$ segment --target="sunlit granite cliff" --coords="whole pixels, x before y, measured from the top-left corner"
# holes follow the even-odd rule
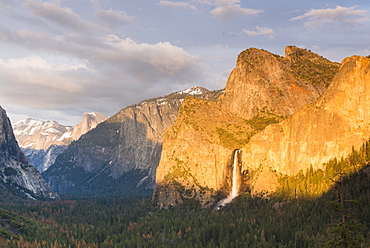
[[[271,175],[272,171],[283,174],[294,175],[300,170],[304,171],[311,167],[315,169],[325,169],[323,164],[334,158],[341,158],[350,154],[353,148],[357,150],[364,142],[370,138],[370,60],[364,57],[355,56],[344,59],[338,73],[327,90],[317,102],[306,106],[299,110],[290,118],[280,123],[271,125],[261,132],[252,137],[250,142],[242,150],[243,170],[266,170],[260,176],[267,173]],[[268,190],[261,185],[257,185],[258,191]],[[258,178],[253,179],[258,183]]]
[[[174,205],[182,202],[184,198],[194,198],[200,200],[204,206],[209,206],[229,194],[231,187],[232,165],[234,150],[247,146],[250,139],[257,133],[263,130],[267,125],[278,122],[292,115],[306,105],[315,102],[325,90],[330,83],[338,69],[339,65],[309,51],[291,46],[287,46],[285,58],[262,50],[252,48],[242,52],[238,57],[236,67],[231,73],[224,93],[215,103],[192,98],[185,99],[174,126],[166,131],[162,154],[156,177],[156,188],[153,197],[161,206]],[[241,179],[240,192],[253,189],[252,181],[244,160],[246,151],[244,149],[239,153],[240,159],[238,171]]]

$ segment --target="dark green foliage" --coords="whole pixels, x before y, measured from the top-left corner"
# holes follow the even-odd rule
[[[248,134],[244,135],[245,139],[241,139],[232,132],[226,129],[217,127],[216,130],[220,140],[221,145],[228,148],[233,149],[237,148],[242,147],[247,144],[255,132],[252,131]]]
[[[36,221],[32,221],[12,212],[10,209],[10,211],[0,208],[0,237],[2,237],[8,239],[10,238],[19,239],[20,235],[25,235],[31,237],[33,237],[33,233],[39,226]]]
[[[284,119],[283,117],[280,117],[270,113],[266,113],[264,110],[260,110],[258,115],[253,118],[249,120],[244,120],[246,125],[252,127],[247,132],[243,131],[235,132],[231,126],[226,129],[217,126],[216,131],[223,146],[228,148],[233,149],[239,148],[245,146],[249,142],[250,138],[258,132],[264,129],[268,125],[277,123]],[[237,127],[236,130],[243,130],[239,127]]]
[[[261,113],[253,118],[254,119],[246,120],[247,125],[248,124],[251,125],[253,129],[257,132],[262,130],[268,125],[277,123],[284,119],[283,117],[280,117],[270,113],[266,113],[262,110],[261,109]],[[255,134],[254,132],[253,135]]]
[[[122,176],[117,179],[113,178],[106,173],[101,173],[98,178],[94,174],[82,173],[78,173],[76,176],[84,175],[84,180],[80,180],[82,185],[77,185],[69,189],[68,194],[78,195],[91,196],[97,195],[114,196],[119,196],[126,195],[124,196],[140,195],[149,196],[153,193],[152,189],[146,189],[146,182],[138,186],[139,181],[149,174],[147,170],[140,170],[136,169],[123,174]],[[95,185],[99,185],[98,189]],[[145,180],[150,180],[149,178]]]
[[[328,239],[327,243],[328,247],[342,247],[346,248],[353,247],[361,247],[361,246],[365,240],[362,233],[363,225],[356,220],[355,215],[356,215],[351,206],[348,206],[348,204],[360,204],[361,200],[349,200],[345,198],[343,187],[343,179],[337,181],[335,187],[338,193],[339,198],[335,201],[331,202],[333,208],[338,214],[338,219],[337,223],[332,223],[328,229]]]
[[[315,85],[320,85],[326,88],[328,87],[335,75],[339,67],[339,63],[334,63],[327,60],[320,56],[314,54],[309,51],[300,49],[296,49],[294,54],[289,54],[291,62],[290,66],[292,75],[293,73],[298,79],[303,80],[310,82]]]

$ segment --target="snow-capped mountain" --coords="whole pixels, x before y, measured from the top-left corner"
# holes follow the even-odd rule
[[[180,91],[176,93],[178,94],[182,94],[195,95],[199,95],[204,94],[209,92],[209,90],[203,87],[198,86],[194,86],[190,88],[183,91]]]
[[[35,167],[41,172],[47,170],[54,162],[57,156],[64,151],[71,142],[80,138],[84,134],[97,126],[100,122],[104,121],[107,117],[101,113],[94,112],[90,113],[84,113],[84,115],[81,122],[74,127],[68,126],[64,126],[55,121],[43,121],[30,118],[17,122],[13,125],[14,133],[20,147],[27,157],[31,165]]]
[[[20,148],[27,148],[39,150],[44,150],[48,148],[52,145],[68,145],[71,141],[73,127],[69,126],[64,126],[55,121],[42,121],[30,118],[17,122],[13,125],[14,133],[19,144]]]

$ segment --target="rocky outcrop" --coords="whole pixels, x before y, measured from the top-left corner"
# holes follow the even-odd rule
[[[40,197],[55,198],[56,196],[54,192],[44,180],[39,173],[33,166],[29,165],[25,156],[19,147],[14,135],[12,127],[4,109],[0,108],[0,187],[7,190],[16,191],[33,199],[36,197]]]
[[[80,123],[74,126],[71,136],[73,140],[77,140],[84,134],[93,129],[99,124],[108,118],[104,115],[100,113],[96,112],[91,112],[93,113],[84,113],[83,118]]]
[[[166,128],[172,126],[177,116],[179,108],[184,98],[191,95],[211,99],[218,97],[219,92],[212,92],[200,87],[194,87],[187,90],[171,94],[167,96],[146,100],[140,103],[123,109],[116,114],[99,125],[93,130],[82,136],[78,141],[74,142],[57,158],[55,162],[43,175],[55,190],[60,192],[94,194],[128,194],[139,191],[146,192],[153,189],[156,169],[161,155],[163,138]]]
[[[63,152],[72,141],[77,139],[82,135],[97,126],[101,122],[107,118],[107,117],[102,114],[95,112],[90,113],[84,113],[84,116],[81,122],[74,127],[64,126],[55,121],[41,121],[30,118],[14,123],[14,133],[22,150],[27,157],[30,164],[37,168],[41,172],[47,170],[54,162],[56,157]]]
[[[329,84],[338,68],[339,64],[331,62],[312,52],[292,46],[288,46],[285,51],[286,55],[282,57],[270,53],[270,52],[253,48],[248,49],[239,54],[235,68],[231,73],[226,86],[225,92],[220,99],[220,103],[222,107],[240,115],[242,118],[251,119],[257,115],[262,111],[274,113],[275,115],[289,117],[298,109],[307,104],[314,102],[323,92],[325,88]]]
[[[313,169],[324,169],[324,164],[333,158],[345,157],[351,153],[352,148],[359,149],[364,142],[370,138],[370,60],[364,57],[354,56],[344,60],[337,75],[328,89],[316,103],[304,107],[288,119],[278,124],[270,125],[263,131],[252,137],[250,142],[243,150],[243,170],[266,168],[280,174],[293,175],[301,170],[305,172],[311,165]],[[267,190],[262,188],[259,190]]]
[[[197,198],[204,206],[211,205],[221,197],[227,196],[231,189],[232,162],[234,150],[246,146],[252,136],[264,129],[267,125],[278,122],[285,118],[290,116],[305,105],[316,101],[324,91],[330,80],[334,77],[339,65],[329,61],[309,51],[293,47],[287,47],[285,58],[272,54],[266,51],[253,48],[244,51],[238,56],[236,68],[231,72],[224,94],[219,97],[216,103],[211,103],[194,99],[186,99],[184,103],[174,126],[166,131],[164,146],[159,166],[157,170],[156,187],[154,198],[161,206],[172,205],[180,202],[185,198]],[[249,181],[240,187],[241,191],[249,190],[251,181],[248,174],[248,168],[244,168],[240,181]],[[316,71],[310,76],[303,76],[305,70]],[[261,170],[259,175],[266,175],[265,170]],[[260,185],[263,181],[261,176],[260,180],[255,181]],[[270,174],[264,178],[273,178]],[[238,154],[244,154],[244,149]]]

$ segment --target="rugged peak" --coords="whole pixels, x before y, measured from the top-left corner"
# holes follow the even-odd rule
[[[280,57],[262,49],[253,48],[249,48],[240,53],[238,56],[236,64],[236,68],[247,68],[254,69],[254,68],[258,69],[262,69],[262,67],[280,66],[277,59]]]
[[[307,59],[314,62],[316,61],[317,62],[333,64],[339,64],[335,62],[332,62],[322,56],[312,52],[309,50],[301,48],[294,46],[286,46],[285,51],[285,58],[290,61],[293,61],[302,60],[302,58]]]
[[[0,188],[18,191],[21,191],[31,198],[34,196],[41,196],[53,198],[56,196],[49,186],[45,182],[38,171],[33,167],[29,165],[25,156],[19,147],[14,135],[12,127],[5,110],[0,107]],[[33,193],[33,196],[29,195]]]
[[[370,108],[368,99],[370,95],[370,59],[362,56],[354,56],[346,58],[342,62],[342,64],[338,73],[334,79],[332,84],[321,98],[316,105],[341,115],[350,116],[356,116],[359,120],[370,119]]]
[[[7,116],[6,112],[0,105],[0,156],[3,157],[13,157],[13,158],[18,160],[23,163],[27,163],[27,159],[21,151],[15,138],[12,127],[10,121]]]
[[[83,116],[83,118],[94,118],[104,120],[107,118],[105,115],[97,112],[88,112],[90,113],[85,112]]]
[[[100,113],[96,112],[87,113],[85,112],[81,122],[74,127],[72,134],[72,140],[78,140],[81,136],[94,128],[99,124],[108,118],[104,115]]]
[[[318,59],[314,60],[306,59],[305,57],[313,58],[320,57],[302,49],[290,47],[287,50],[290,55],[289,59],[294,56],[294,62],[278,55],[273,54],[267,51],[254,48],[247,49],[239,54],[236,65],[236,68],[232,71],[227,83],[224,95],[220,99],[221,106],[237,114],[246,119],[251,119],[256,116],[262,111],[281,116],[291,116],[296,110],[309,103],[313,102],[320,96],[335,74],[339,66],[331,62],[324,59],[320,60]]]

